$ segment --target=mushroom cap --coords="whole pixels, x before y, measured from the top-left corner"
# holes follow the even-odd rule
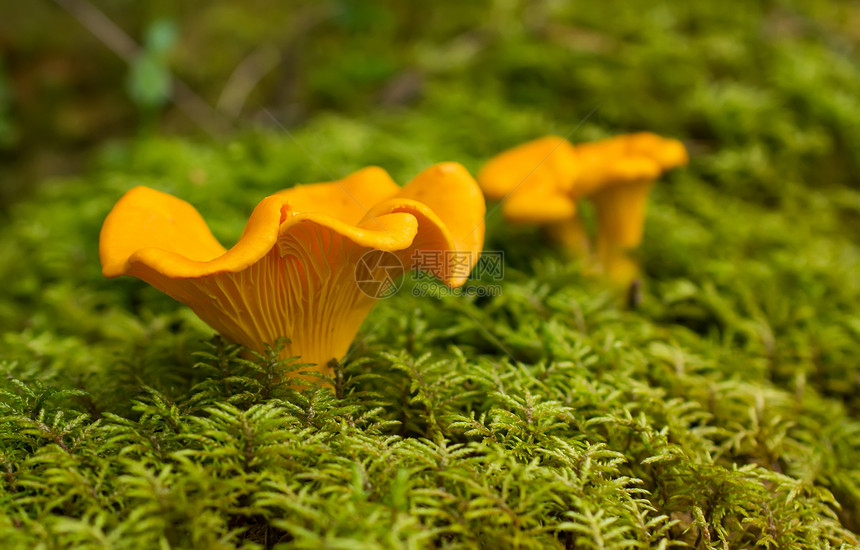
[[[683,143],[676,139],[666,138],[650,132],[641,132],[618,137],[627,139],[627,149],[630,154],[648,156],[657,162],[663,171],[686,165],[689,161],[688,153]]]
[[[546,136],[514,147],[495,156],[486,163],[478,175],[478,181],[485,195],[490,199],[501,200],[517,190],[538,187],[539,192],[549,186],[568,191],[574,183],[579,173],[578,161],[573,147],[565,138],[558,136]]]
[[[633,184],[657,179],[663,171],[687,164],[688,156],[683,144],[679,140],[664,138],[651,132],[639,132],[574,146],[564,138],[557,136],[546,136],[512,148],[499,154],[488,161],[479,173],[478,181],[487,198],[507,201],[503,209],[507,219],[512,221],[538,223],[558,221],[575,214],[575,201],[587,197],[607,186]]]
[[[273,195],[265,198],[254,210],[240,240],[229,251],[218,243],[199,214],[189,203],[168,194],[139,185],[125,194],[108,215],[100,235],[100,255],[105,277],[115,277],[128,274],[135,275],[139,269],[151,270],[169,278],[195,278],[218,273],[237,273],[256,263],[274,247],[279,238],[301,224],[314,224],[340,234],[357,245],[389,251],[400,250],[409,246],[417,233],[417,221],[407,216],[377,217],[371,221],[350,225],[333,216],[312,212],[302,212],[294,210],[288,197]]]
[[[587,165],[597,162],[606,162],[613,159],[632,157],[647,157],[656,162],[661,170],[667,170],[685,165],[689,159],[683,143],[676,139],[666,138],[650,132],[637,132],[613,137],[593,142],[578,144],[575,148],[580,161]]]
[[[656,180],[663,171],[684,165],[688,162],[687,152],[683,144],[678,140],[667,138],[648,132],[626,134],[594,142],[579,144],[575,148],[580,166],[580,176],[573,188],[574,195],[578,198],[588,197],[607,186],[634,184]]]
[[[486,196],[491,199],[504,200],[503,213],[508,221],[524,223],[556,223],[574,217],[576,213],[576,201],[592,195],[609,186],[636,184],[657,179],[662,171],[686,163],[687,155],[682,143],[676,140],[663,138],[653,133],[642,132],[574,146],[564,138],[557,136],[546,136],[509,149],[490,159],[479,173],[478,180]]]
[[[554,181],[547,179],[535,179],[526,185],[522,185],[509,194],[502,207],[503,214],[508,221],[516,223],[533,223],[537,224],[567,220],[575,216],[576,210],[576,205],[570,194],[557,186]]]
[[[455,162],[443,162],[435,165],[421,172],[394,197],[379,203],[366,214],[365,219],[397,213],[411,214],[417,219],[419,227],[418,235],[405,255],[410,255],[419,250],[434,250],[442,253],[449,252],[447,260],[437,265],[423,267],[451,287],[459,287],[465,283],[472,266],[477,263],[483,246],[485,231],[484,219],[486,212],[484,197],[474,179],[463,166]],[[461,259],[468,259],[468,269],[464,269]]]
[[[287,198],[293,210],[301,212],[315,212],[324,213],[349,224],[357,224],[373,206],[382,201],[393,197],[399,193],[401,189],[383,168],[370,166],[361,169],[336,182],[305,184],[299,184],[276,193],[276,195]]]
[[[228,251],[217,241],[196,209],[186,202],[171,195],[142,186],[133,188],[118,201],[106,219],[101,230],[99,249],[104,275],[109,278],[133,273],[136,269],[144,267],[171,278],[193,278],[221,272],[239,272],[256,262],[272,249],[278,240],[300,224],[314,224],[341,235],[358,246],[387,251],[404,251],[419,246],[434,246],[441,250],[468,251],[477,258],[483,245],[485,205],[480,190],[474,180],[459,163],[448,162],[429,167],[403,188],[398,186],[382,168],[374,167],[364,168],[337,182],[299,185],[267,197],[254,209],[241,239]],[[433,273],[452,286],[463,285],[465,277],[450,278],[446,271]],[[422,227],[420,242],[413,243],[419,232],[419,223]]]

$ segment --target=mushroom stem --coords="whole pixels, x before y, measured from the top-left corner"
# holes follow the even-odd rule
[[[638,274],[638,267],[635,261],[628,257],[628,251],[637,247],[642,240],[648,195],[654,181],[649,179],[630,183],[626,185],[608,186],[594,193],[590,198],[595,206],[598,223],[596,250],[604,272],[612,282],[623,285],[629,284]]]
[[[598,224],[598,241],[607,240],[625,248],[635,248],[641,243],[643,232],[648,196],[653,184],[653,180],[641,180],[625,185],[608,186],[591,195],[590,199],[595,207]]]
[[[549,224],[547,227],[547,232],[550,238],[557,242],[574,258],[585,258],[589,256],[590,248],[589,235],[581,217],[574,215],[567,219]]]
[[[597,255],[600,265],[600,270],[604,276],[614,285],[620,287],[627,287],[639,277],[640,271],[639,264],[629,255],[631,250],[606,240],[598,240],[597,247]]]

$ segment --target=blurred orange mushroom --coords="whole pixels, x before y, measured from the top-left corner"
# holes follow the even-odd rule
[[[232,341],[259,352],[283,336],[289,340],[282,352],[283,357],[296,356],[322,374],[330,374],[329,362],[344,357],[359,327],[381,294],[360,285],[361,276],[376,277],[379,282],[402,274],[414,252],[435,250],[449,260],[426,268],[450,287],[463,285],[483,246],[485,201],[476,182],[459,163],[441,163],[428,168],[402,189],[379,167],[364,168],[337,182],[299,185],[265,198],[255,208],[240,240],[228,251],[214,237],[198,212],[189,204],[170,195],[144,187],[136,187],[123,196],[108,215],[101,230],[99,249],[104,276],[130,275],[143,280],[191,308],[206,323]],[[399,262],[368,263],[361,258],[372,251],[392,254]]]
[[[628,256],[628,251],[638,246],[642,238],[647,197],[654,182],[663,171],[686,164],[689,158],[681,141],[661,137],[652,133],[641,132],[573,146],[566,139],[556,136],[544,137],[513,148],[500,154],[488,161],[479,174],[478,180],[488,199],[505,200],[502,208],[505,218],[513,222],[546,224],[553,235],[568,249],[579,255],[585,255],[591,248],[589,236],[576,209],[577,202],[586,198],[594,204],[597,216],[596,255],[603,272],[613,281],[620,284],[629,284],[636,276],[638,268]]]

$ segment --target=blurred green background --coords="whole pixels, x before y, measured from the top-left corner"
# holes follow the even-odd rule
[[[0,27],[0,142],[3,170],[0,194],[5,205],[45,176],[82,171],[93,149],[106,142],[154,132],[193,136],[228,136],[252,127],[298,127],[322,112],[382,125],[403,110],[421,113],[449,129],[452,158],[468,154],[482,158],[495,153],[497,141],[517,142],[550,131],[566,134],[593,108],[598,108],[585,127],[571,136],[575,142],[600,134],[646,129],[684,139],[708,180],[731,193],[779,204],[787,188],[800,181],[819,188],[848,183],[858,167],[860,134],[860,90],[856,54],[860,31],[858,3],[814,0],[751,2],[567,2],[554,0],[450,2],[379,2],[362,0],[210,2],[41,0],[6,5]],[[421,149],[421,131],[402,138]],[[518,118],[509,125],[495,120]]]

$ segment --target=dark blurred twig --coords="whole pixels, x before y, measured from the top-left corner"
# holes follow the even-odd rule
[[[141,50],[140,46],[126,33],[101,11],[86,0],[53,0],[118,56],[129,64],[134,62]],[[172,80],[172,100],[179,109],[204,130],[214,136],[226,134],[232,129],[233,125],[183,82],[173,75]]]
[[[217,102],[216,109],[234,118],[239,116],[248,97],[261,79],[281,61],[281,55],[278,49],[269,43],[256,49],[249,55],[235,68],[224,87]]]

